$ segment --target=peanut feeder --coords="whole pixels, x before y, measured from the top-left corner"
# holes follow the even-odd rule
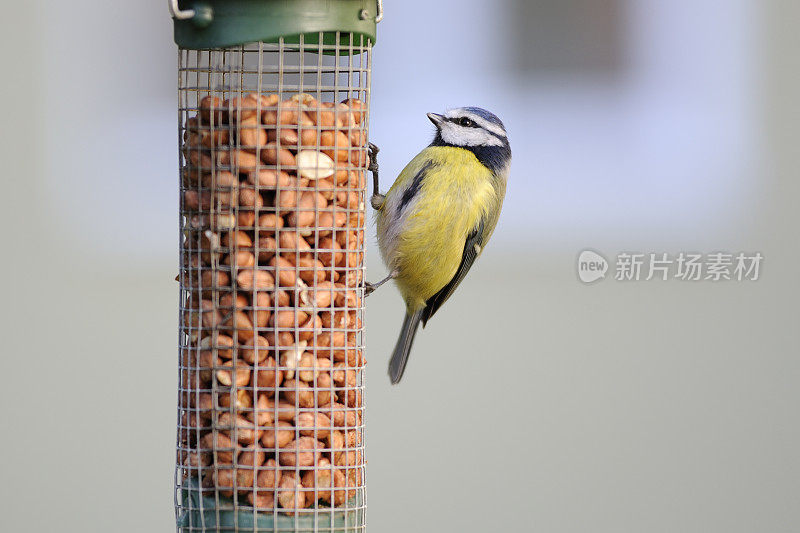
[[[380,6],[363,0],[225,0],[183,4],[173,0],[169,4],[175,23],[175,40],[179,47],[180,255],[179,386],[175,507],[178,531],[364,531],[365,525],[363,263],[371,53]]]

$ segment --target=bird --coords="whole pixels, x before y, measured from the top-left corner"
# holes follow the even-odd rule
[[[378,244],[382,257],[390,272],[386,278],[374,284],[367,284],[367,295],[387,281],[394,280],[405,302],[406,313],[400,334],[390,360],[388,373],[392,384],[397,384],[402,378],[419,324],[425,325],[455,291],[487,244],[497,224],[504,199],[511,160],[511,150],[505,127],[497,115],[478,107],[462,107],[449,110],[443,114],[431,113],[426,114],[436,128],[434,140],[406,165],[385,195],[378,193],[377,146],[370,144],[370,168],[374,182],[371,203],[376,212]]]

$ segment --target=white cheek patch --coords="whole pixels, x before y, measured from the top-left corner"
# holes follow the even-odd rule
[[[442,125],[441,132],[442,139],[446,143],[458,146],[502,146],[502,142],[499,138],[480,128],[466,127],[455,124],[451,122],[447,122]]]

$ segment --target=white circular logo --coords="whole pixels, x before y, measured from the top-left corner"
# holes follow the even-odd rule
[[[608,268],[608,262],[603,256],[591,250],[583,250],[578,257],[577,267],[579,279],[585,283],[591,283],[600,279],[604,278]]]

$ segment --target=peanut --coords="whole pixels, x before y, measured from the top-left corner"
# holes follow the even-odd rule
[[[316,390],[317,402],[317,406],[326,406],[330,404],[331,400],[331,389],[333,385],[330,373],[326,372],[321,372],[317,377],[316,382],[317,392]],[[320,361],[330,361],[327,359],[320,359]]]
[[[303,487],[316,490],[307,492],[307,497],[313,497],[316,492],[316,497],[330,504],[337,505],[342,505],[345,500],[346,479],[343,473],[339,469],[332,466],[329,460],[325,458],[321,458],[315,469],[307,471],[302,478]]]
[[[227,412],[219,413],[215,427],[216,429],[230,432],[232,435],[236,434],[236,439],[241,443],[247,445],[253,444],[260,436],[260,432],[251,421],[241,416],[235,416]]]
[[[211,432],[204,435],[200,440],[198,444],[198,450],[210,452],[216,457],[215,462],[218,464],[233,464],[233,454],[237,447],[233,442],[228,434],[220,432]]]
[[[290,422],[279,420],[273,428],[265,428],[261,437],[261,443],[265,449],[283,448],[294,439],[295,434],[293,425]]]
[[[252,365],[263,362],[269,355],[269,343],[266,338],[258,335],[245,342],[243,346],[239,348],[239,352],[243,360]]]
[[[301,341],[294,345],[290,346],[289,349],[281,352],[280,363],[281,367],[285,368],[285,379],[292,379],[297,368],[300,359],[307,344],[305,341]]]
[[[273,409],[274,405],[269,399],[267,393],[258,394],[258,400],[255,408],[246,413],[246,418],[253,423],[260,429],[268,428],[274,424],[274,413]]]
[[[216,371],[217,382],[225,386],[232,386],[239,387],[246,386],[250,381],[250,370],[248,366],[240,364],[234,369],[234,361],[228,361],[223,363],[221,368]]]
[[[231,389],[228,391],[218,393],[218,400],[220,408],[229,409],[242,412],[249,410],[252,406],[252,396],[244,389]]]
[[[242,450],[239,454],[237,459],[236,478],[237,487],[241,491],[254,486],[257,473],[256,469],[262,465],[265,459],[265,452],[254,446],[251,446]]]
[[[282,309],[275,312],[270,319],[269,324],[271,326],[281,328],[297,328],[308,319],[308,314],[303,311],[296,309]]]
[[[316,185],[316,189],[324,198],[330,202],[334,200],[336,193],[336,188],[333,182],[330,178],[323,178],[316,180],[315,185]]]
[[[237,187],[239,183],[237,178],[230,171],[219,170],[215,173],[204,174],[201,181],[204,187],[211,189],[215,189],[219,188],[230,189]]]
[[[314,407],[314,393],[309,385],[301,381],[293,379],[285,380],[282,385],[283,389],[280,395],[289,403],[300,407],[309,408]]]
[[[198,469],[206,467],[211,465],[213,460],[210,454],[205,453],[189,452],[183,462],[184,467],[191,469]]]
[[[282,257],[276,256],[269,260],[268,265],[274,268],[277,272],[277,277],[279,281],[279,285],[283,287],[293,287],[296,285],[297,279],[296,275],[294,271],[294,266],[287,260]]]
[[[222,360],[215,355],[213,351],[207,350],[209,351],[201,351],[198,358],[197,368],[199,372],[200,381],[207,382],[211,380],[212,370],[215,370],[222,365]]]
[[[258,167],[259,159],[253,154],[243,150],[231,149],[218,152],[219,164],[224,167],[230,168],[233,171],[238,173],[245,172],[252,172]]]
[[[250,93],[244,96],[231,98],[223,102],[223,108],[227,113],[227,118],[232,122],[236,121],[241,122],[256,116],[261,108],[267,107],[268,96],[266,101],[261,95],[254,93]]]
[[[309,120],[303,117],[304,114],[303,109],[304,107],[300,102],[285,100],[277,104],[277,109],[268,109],[262,112],[262,123],[268,126],[298,124]]]
[[[246,150],[254,152],[264,146],[267,142],[267,132],[261,126],[257,117],[254,115],[242,120],[239,124],[239,135],[241,147]]]
[[[329,128],[342,125],[341,119],[336,120],[336,114],[333,110],[335,104],[328,102],[324,102],[316,109],[308,110],[307,114],[312,123],[316,126],[325,128]]]
[[[264,146],[261,151],[261,161],[266,164],[271,165],[278,165],[284,167],[292,167],[296,166],[296,158],[288,149],[280,147],[273,143],[271,143]]]
[[[260,263],[267,262],[276,255],[277,244],[276,240],[270,236],[263,236],[259,238],[257,250],[258,254],[258,259]]]
[[[208,417],[202,415],[198,412],[191,412],[187,411],[182,414],[181,419],[180,427],[190,430],[190,434],[197,434],[198,431],[209,429],[209,425],[207,421]]]
[[[256,189],[249,187],[244,187],[240,187],[238,201],[240,206],[259,208],[264,205],[263,199]]]
[[[276,361],[273,356],[269,356],[259,363],[255,371],[256,375],[255,379],[255,383],[258,388],[269,389],[275,389],[281,385],[284,377],[284,371],[279,369]],[[267,354],[266,350],[263,351]]]
[[[214,123],[218,125],[222,123],[222,102],[218,97],[209,95],[202,98],[199,104],[199,111],[198,113],[204,124],[209,124],[213,115],[214,119]]]
[[[334,365],[334,370],[332,373],[333,382],[340,387],[357,387],[356,371],[347,367],[344,362],[339,362]]]
[[[278,187],[287,188],[292,188],[297,187],[297,180],[284,171],[279,171],[271,169],[262,169],[255,172],[251,172],[247,174],[246,181],[251,184],[270,189]]]
[[[253,302],[253,310],[251,316],[251,320],[257,328],[264,328],[268,323],[271,313],[271,298],[268,292],[255,292],[252,298]]]
[[[281,477],[278,487],[277,498],[282,508],[292,510],[301,509],[305,507],[305,494],[302,490],[302,486],[298,473],[284,472]]]
[[[256,334],[253,324],[247,313],[240,311],[234,311],[231,318],[223,324],[231,331],[231,334],[237,336],[239,341],[247,341],[253,338]]]
[[[363,119],[364,113],[366,109],[365,104],[361,101],[357,99],[348,99],[341,102],[351,110],[352,117],[355,124],[361,124]]]
[[[335,307],[342,307],[355,308],[361,306],[361,299],[359,298],[354,290],[349,290],[344,284],[335,284],[337,290],[335,300]]]
[[[217,350],[217,355],[225,359],[229,359],[233,357],[233,351],[229,348],[233,348],[233,339],[225,335],[218,333],[214,333],[213,338],[212,336],[204,337],[200,341],[200,348],[207,350]]]
[[[275,493],[271,490],[256,489],[254,492],[249,492],[247,495],[248,502],[254,507],[261,510],[267,510],[274,509],[275,505]]]
[[[312,437],[302,437],[292,441],[282,448],[278,455],[280,464],[286,466],[307,467],[315,464],[319,458],[321,453],[319,450],[322,446],[317,440]]]
[[[332,430],[326,438],[326,443],[327,447],[326,452],[331,454],[331,462],[335,463],[342,455],[345,441],[343,433],[339,430]]]
[[[238,248],[251,248],[253,244],[252,240],[246,232],[242,231],[236,231],[232,232],[226,232],[223,236],[221,241],[224,246],[231,249]]]
[[[322,281],[325,280],[326,276],[325,266],[322,261],[316,260],[310,256],[297,257],[295,266],[297,267],[301,280],[305,283],[313,285]],[[304,290],[308,288],[303,285]]]
[[[315,217],[315,211],[319,211],[325,209],[327,205],[327,201],[321,194],[311,191],[306,191],[301,194],[297,201],[296,210],[289,214],[287,221],[288,225],[294,227],[307,227],[314,223]]]
[[[298,144],[299,138],[297,131],[294,128],[280,127],[278,131],[272,130],[268,131],[267,140],[272,143],[275,143],[280,146],[295,149]]]
[[[223,260],[223,264],[240,268],[244,268],[253,267],[256,263],[254,254],[249,251],[239,250],[241,251],[229,253]]]
[[[314,150],[305,149],[298,152],[296,157],[291,164],[298,166],[298,173],[302,176],[310,180],[315,180],[328,177],[334,174],[335,166],[334,160],[329,153],[329,150],[321,152],[314,151]],[[319,139],[322,141],[325,131]]]
[[[318,250],[318,257],[324,266],[333,266],[341,262],[344,254],[341,252],[342,248],[339,243],[330,237],[326,237],[320,241]]]
[[[301,356],[298,362],[297,369],[298,370],[297,375],[300,380],[308,383],[312,382],[316,379],[318,372],[316,369],[316,358],[311,352],[304,352]]]
[[[353,427],[357,425],[357,420],[356,411],[348,409],[340,403],[334,402],[332,406],[331,413],[332,413],[331,418],[333,421],[335,426],[340,427]]]
[[[330,433],[330,429],[332,425],[331,420],[324,414],[319,412],[315,413],[308,412],[304,412],[297,415],[296,420],[296,426],[302,436],[313,437],[320,440],[326,438]]]
[[[285,230],[280,232],[279,241],[282,252],[296,251],[302,253],[310,251],[311,247],[296,230]]]
[[[291,332],[285,331],[280,331],[277,335],[271,331],[267,331],[266,337],[271,346],[291,347],[295,344],[295,340]],[[278,305],[284,307],[288,305],[288,295],[285,291],[279,291],[275,294],[275,298]],[[284,297],[287,299],[285,304],[284,301]]]
[[[260,488],[265,488],[269,489],[273,488],[278,484],[281,474],[277,463],[274,459],[270,458],[263,463],[263,467],[259,469],[257,477],[257,486]]]
[[[283,218],[280,217],[272,213],[267,213],[259,216],[258,220],[259,232],[274,232],[284,226]]]
[[[216,469],[211,472],[213,486],[216,486],[220,493],[225,496],[230,498],[233,494],[233,490],[229,490],[235,486],[235,471],[231,468],[227,468],[223,469]]]
[[[320,145],[323,149],[322,153],[326,155],[333,161],[344,162],[348,161],[348,154],[350,146],[348,138],[340,131],[323,131],[320,137]],[[321,166],[318,161],[314,161],[317,167]],[[328,177],[326,176],[317,176],[320,177]]]
[[[242,269],[236,277],[237,283],[243,290],[258,290],[271,289],[275,287],[275,281],[271,273],[265,270]]]
[[[321,330],[322,324],[320,317],[314,313],[313,315],[309,316],[308,320],[301,324],[298,331],[298,339],[307,342],[312,343],[312,341]]]
[[[256,219],[255,211],[250,210],[240,209],[236,220],[241,228],[252,228]],[[229,227],[233,227],[232,223]]]
[[[300,293],[300,301],[304,306],[320,308],[329,307],[334,298],[333,283],[326,281],[320,281],[315,287],[302,290]]]

